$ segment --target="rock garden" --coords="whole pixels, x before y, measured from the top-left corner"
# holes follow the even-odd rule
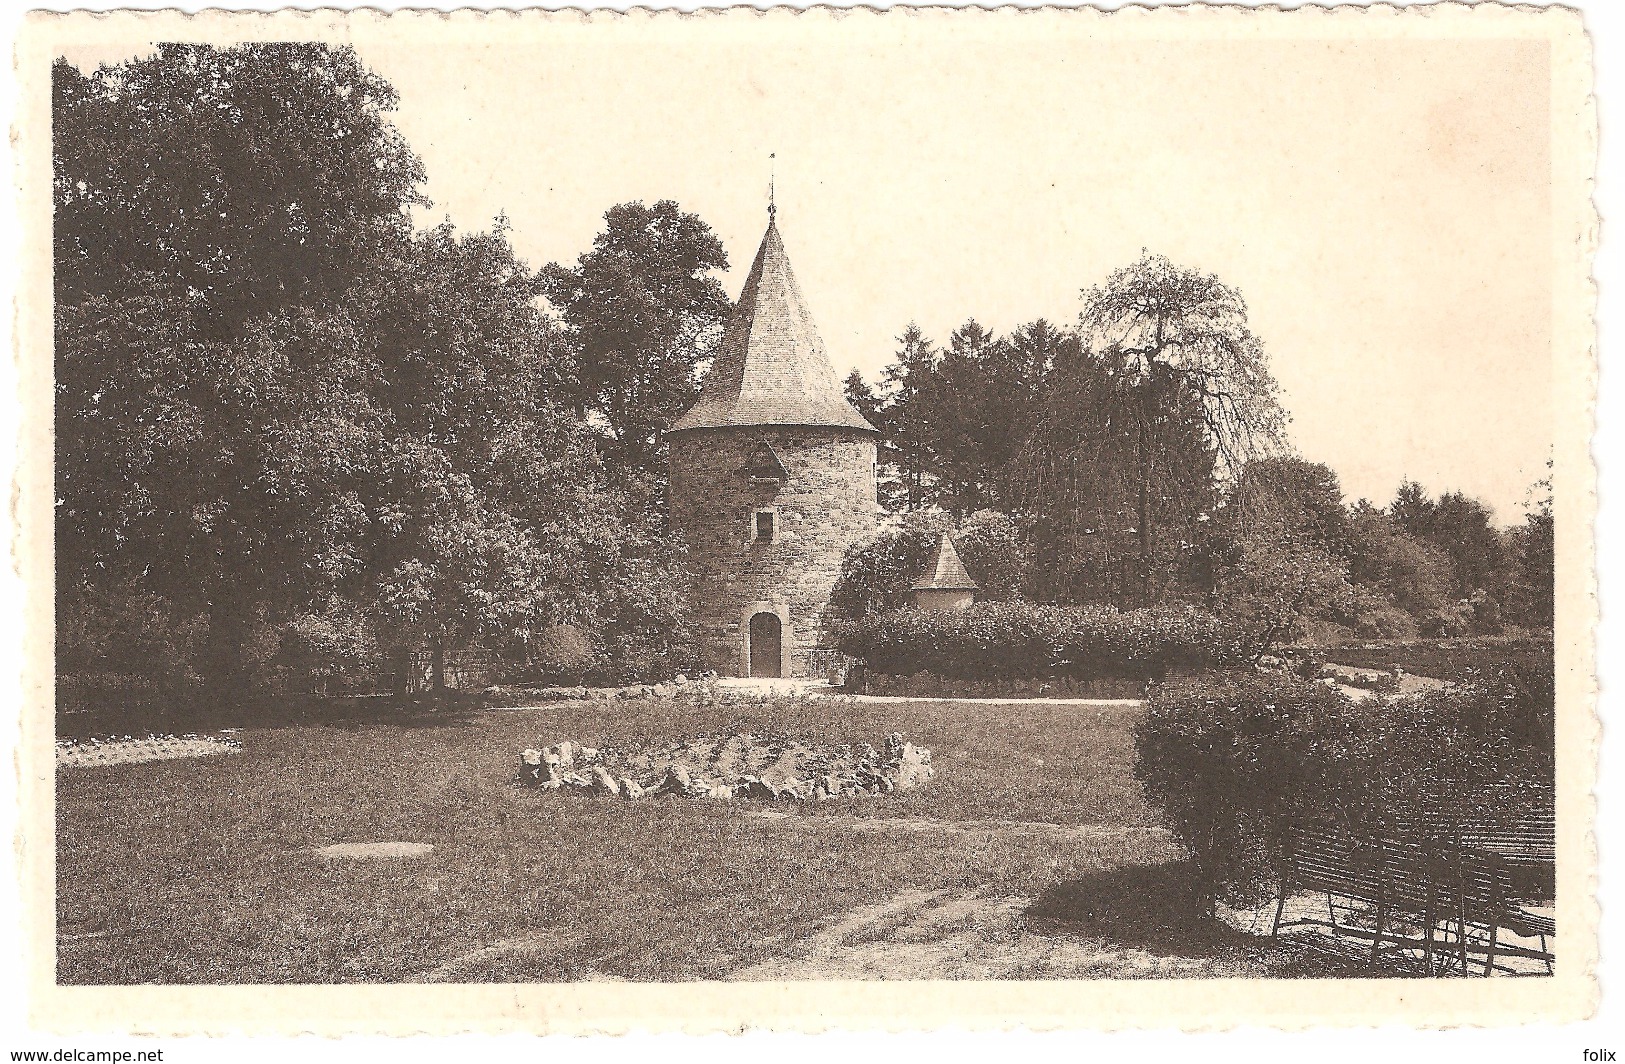
[[[883,752],[867,744],[822,747],[790,737],[734,733],[705,736],[622,751],[565,741],[521,753],[519,783],[544,789],[640,800],[664,794],[707,799],[814,800],[865,794],[885,794],[915,789],[932,778],[931,752],[909,743],[897,732],[887,736]]]

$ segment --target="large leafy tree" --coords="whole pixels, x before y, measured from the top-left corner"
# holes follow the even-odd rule
[[[458,468],[478,471],[491,463],[494,443],[514,421],[550,416],[573,399],[573,363],[568,344],[537,305],[543,282],[515,257],[504,218],[488,232],[459,235],[448,223],[420,234],[376,276],[363,293],[376,357],[377,377],[373,391],[390,413],[393,433],[418,438],[444,452]]]
[[[513,517],[476,488],[467,474],[454,471],[439,450],[397,443],[388,466],[391,505],[397,513],[388,530],[388,542],[397,560],[377,573],[369,601],[388,644],[397,649],[423,645],[430,650],[433,688],[444,689],[448,656],[483,636],[494,638],[511,631],[535,626],[542,593],[538,554],[534,541]]]
[[[900,338],[895,360],[883,370],[879,389],[871,388],[856,371],[846,380],[847,397],[883,432],[881,499],[889,509],[907,511],[936,506],[961,517],[973,511],[1009,503],[1002,493],[1009,467],[1023,440],[1027,421],[1051,364],[1074,343],[1071,335],[1041,320],[1019,328],[1009,336],[1000,338],[972,319],[951,334],[947,347],[940,350],[912,323]]]
[[[1232,564],[1219,571],[1212,600],[1219,615],[1249,636],[1258,655],[1286,640],[1314,635],[1313,622],[1326,621],[1335,624],[1348,619],[1356,607],[1345,564],[1323,547],[1308,542],[1283,541],[1255,530],[1238,540]]]
[[[1287,416],[1279,401],[1279,388],[1269,370],[1263,343],[1251,330],[1243,296],[1215,276],[1176,265],[1163,256],[1146,253],[1136,264],[1115,271],[1104,285],[1085,290],[1079,326],[1090,348],[1115,353],[1121,361],[1118,371],[1150,398],[1163,386],[1195,400],[1223,474],[1232,475],[1250,460],[1280,448]]]
[[[606,211],[604,228],[573,268],[551,263],[542,272],[545,293],[562,317],[577,363],[574,399],[580,412],[593,415],[606,434],[606,454],[619,466],[658,477],[664,468],[660,434],[697,398],[699,376],[717,342],[731,303],[714,272],[728,268],[728,259],[720,241],[699,216],[682,211],[674,201],[664,200],[649,208],[640,202],[622,203]]]
[[[921,411],[940,354],[935,345],[914,322],[896,339],[899,346],[893,361],[882,370],[878,405],[864,412],[882,433],[879,459],[881,501],[889,510],[911,512],[929,506],[936,480],[930,471],[930,453]]]
[[[958,516],[1002,503],[998,488],[1024,434],[1025,425],[1057,348],[1064,342],[1060,334],[1044,320],[1024,327],[1010,338],[997,338],[973,319],[952,333],[947,347],[919,387],[913,414],[935,482],[934,503]]]
[[[1509,536],[1509,546],[1516,561],[1516,572],[1508,596],[1509,611],[1514,621],[1527,627],[1552,628],[1554,623],[1555,554],[1553,504],[1550,473],[1532,488],[1524,523],[1512,530]]]
[[[63,657],[84,664],[124,623],[108,605],[123,600],[132,619],[161,616],[176,632],[162,658],[183,657],[223,697],[245,691],[265,644],[280,631],[285,662],[429,648],[439,683],[447,656],[471,646],[521,652],[537,630],[578,623],[607,668],[634,650],[648,663],[668,651],[682,629],[681,605],[657,589],[678,586],[681,560],[664,540],[647,496],[611,482],[593,434],[570,407],[579,396],[571,352],[538,303],[543,282],[514,257],[502,221],[489,233],[411,232],[406,215],[422,170],[385,118],[395,95],[347,50],[303,45],[247,45],[235,49],[176,48],[86,77],[64,63],[56,67],[58,574],[68,609],[62,635],[85,643]]]
[[[116,297],[145,289],[144,274],[158,278],[164,289],[187,302],[193,323],[206,335],[230,338],[247,319],[286,307],[337,301],[351,284],[370,269],[381,251],[410,233],[408,207],[419,202],[424,170],[388,118],[398,101],[392,86],[365,68],[352,48],[306,43],[252,43],[230,48],[183,44],[161,44],[154,56],[83,74],[61,59],[53,66],[53,108],[55,283],[58,302],[72,305],[94,296]]]
[[[367,458],[383,423],[367,387],[376,368],[348,294],[406,243],[422,168],[388,120],[396,94],[361,65],[352,49],[310,44],[251,44],[232,48],[165,44],[154,56],[84,75],[63,61],[53,67],[59,578],[66,587],[101,580],[136,580],[149,591],[210,618],[203,672],[223,690],[237,689],[248,631],[262,611],[306,598],[353,566],[366,517],[360,497]]]
[[[1350,548],[1349,518],[1337,474],[1327,466],[1292,456],[1271,456],[1248,463],[1234,480],[1228,497],[1227,516],[1238,528],[1257,527],[1325,548],[1334,557],[1347,558]]]
[[[1500,606],[1508,598],[1508,584],[1515,568],[1515,555],[1501,531],[1494,526],[1492,510],[1481,501],[1459,492],[1445,492],[1435,500],[1417,483],[1407,481],[1399,490],[1389,512],[1408,534],[1428,543],[1450,558],[1455,581],[1455,593],[1473,607],[1472,624],[1479,630],[1493,630],[1500,625]]]
[[[1253,460],[1237,472],[1207,542],[1214,569],[1214,605],[1222,615],[1255,634],[1260,652],[1285,637],[1309,635],[1314,622],[1342,625],[1352,621],[1359,603],[1349,579],[1349,540],[1348,517],[1337,475],[1325,465],[1287,456],[1273,456]]]
[[[1365,593],[1366,604],[1360,611],[1360,626],[1374,636],[1405,636],[1417,631],[1431,636],[1456,633],[1464,619],[1455,592],[1456,583],[1451,558],[1427,542],[1408,533],[1391,514],[1362,500],[1349,511],[1349,572],[1356,589]]]
[[[491,232],[459,236],[444,226],[419,236],[409,257],[381,278],[373,332],[379,376],[375,391],[387,412],[387,446],[372,502],[373,522],[363,595],[379,619],[386,645],[397,653],[421,646],[429,651],[431,683],[442,686],[447,657],[475,647],[507,660],[530,661],[543,634],[566,624],[589,644],[590,666],[629,667],[626,654],[635,649],[648,669],[668,644],[629,646],[619,631],[660,632],[674,642],[681,636],[681,606],[668,599],[640,597],[642,580],[680,587],[682,579],[639,481],[613,477],[594,434],[569,406],[572,359],[536,301],[540,282],[516,259],[501,222]]]
[[[231,344],[189,334],[184,301],[157,293],[97,298],[57,308],[57,510],[58,578],[62,587],[132,581],[182,607],[209,615],[209,640],[203,672],[225,690],[241,684],[242,647],[260,610],[294,603],[332,584],[354,568],[366,515],[361,499],[367,484],[368,455],[380,432],[380,413],[356,383],[366,376],[368,361],[351,318],[290,309],[253,320]]]

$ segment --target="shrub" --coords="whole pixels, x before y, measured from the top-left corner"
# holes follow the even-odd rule
[[[1015,521],[1006,514],[992,510],[981,510],[969,514],[953,534],[954,544],[969,574],[978,584],[976,599],[986,601],[1006,601],[1019,598],[1029,564],[1019,529]]]
[[[138,727],[135,721],[195,703],[202,687],[197,663],[207,636],[207,617],[186,610],[133,584],[102,586],[75,584],[62,587],[56,603],[56,707],[59,715],[80,713],[93,714],[108,730]]]
[[[912,585],[933,562],[940,536],[948,531],[969,575],[978,585],[976,597],[979,601],[1003,601],[1019,598],[1028,565],[1019,529],[1011,517],[991,509],[972,512],[957,528],[947,514],[918,511],[905,514],[898,526],[884,529],[873,537],[850,548],[843,559],[842,572],[831,594],[831,606],[837,616],[849,619],[904,608],[912,602]]]
[[[533,662],[543,675],[551,679],[579,680],[597,662],[597,653],[589,636],[575,625],[561,623],[547,627],[539,633],[532,651]]]
[[[837,617],[852,618],[899,609],[911,602],[911,585],[931,562],[940,534],[952,526],[947,515],[916,512],[905,516],[900,527],[888,528],[848,549],[842,564],[842,571],[831,593],[831,608]]]
[[[666,681],[678,673],[694,673],[698,659],[698,649],[685,589],[693,582],[685,553],[677,544],[655,544],[648,557],[621,556],[612,580],[605,580],[605,593],[591,625],[582,625],[601,649],[599,661],[589,673],[590,681],[611,683]]]
[[[262,626],[247,656],[259,664],[257,679],[273,691],[295,690],[334,693],[345,690],[370,688],[379,654],[373,630],[362,611],[351,602],[335,599],[323,604],[320,610],[301,611],[279,623]],[[259,648],[262,643],[269,653]]]
[[[838,644],[843,652],[864,660],[872,671],[906,676],[926,671],[961,679],[1069,677],[1079,679],[1146,679],[1163,677],[1172,671],[1234,666],[1245,662],[1250,645],[1214,617],[1189,608],[1121,612],[1109,606],[1056,607],[1021,602],[977,603],[965,609],[925,611],[909,608],[864,617],[841,626]]]
[[[1407,698],[1352,701],[1330,687],[1278,676],[1166,687],[1156,692],[1136,729],[1137,773],[1148,799],[1162,809],[1171,827],[1193,854],[1205,898],[1251,905],[1275,888],[1287,829],[1298,821],[1330,822],[1358,832],[1417,818],[1447,835],[1456,824],[1499,820],[1526,805],[1550,804],[1554,743],[1551,690],[1499,671],[1480,676],[1476,682]]]

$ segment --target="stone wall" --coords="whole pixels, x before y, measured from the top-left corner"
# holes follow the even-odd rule
[[[931,588],[913,590],[913,597],[916,608],[924,610],[941,609],[962,609],[967,608],[974,603],[974,591],[968,590]]]
[[[673,524],[687,539],[695,581],[691,601],[705,666],[724,675],[745,675],[749,672],[748,619],[755,612],[775,613],[782,623],[782,672],[786,675],[808,674],[808,652],[824,643],[827,605],[847,547],[875,533],[879,515],[875,473],[876,446],[873,434],[832,428],[762,427],[687,431],[671,436],[669,496]],[[785,483],[754,483],[742,472],[760,442],[770,444],[789,475]],[[776,511],[776,531],[772,542],[760,542],[753,537],[754,514],[765,507]]]
[[[1059,677],[1024,679],[971,679],[943,676],[927,672],[910,675],[895,675],[854,670],[848,673],[848,693],[860,694],[936,698],[1034,698],[1097,699],[1112,700],[1145,698],[1147,693],[1147,682],[1143,680],[1106,678],[1082,679]]]

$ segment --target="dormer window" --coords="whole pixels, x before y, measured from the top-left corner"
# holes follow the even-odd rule
[[[741,471],[751,482],[757,484],[780,485],[788,479],[788,473],[772,447],[765,441],[758,441],[745,466]]]
[[[775,508],[757,508],[753,511],[752,520],[752,540],[758,543],[771,543],[776,539],[777,531],[777,512]]]

